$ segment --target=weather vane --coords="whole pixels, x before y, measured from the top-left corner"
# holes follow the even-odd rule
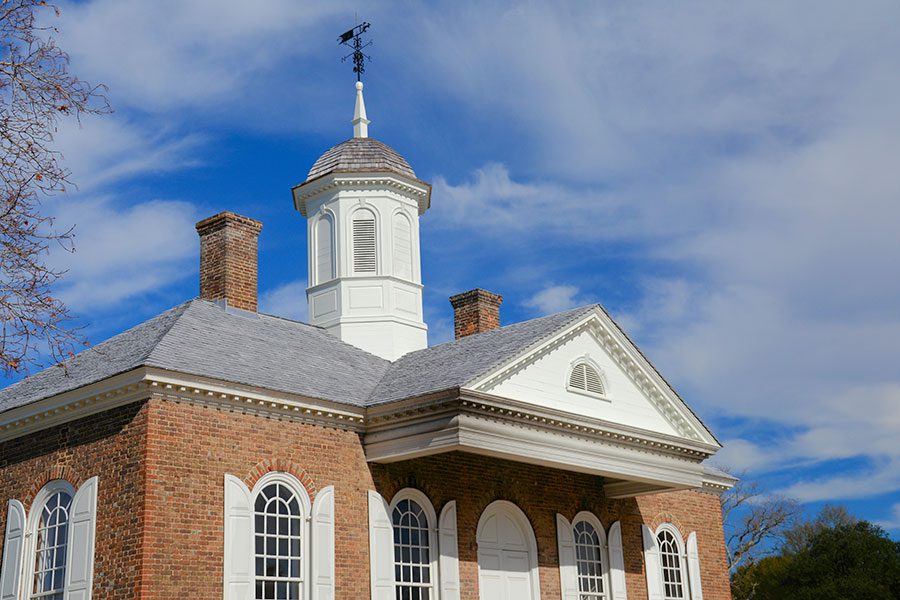
[[[364,42],[362,36],[370,26],[369,22],[364,22],[338,36],[339,43],[347,46],[353,49],[353,52],[343,57],[342,62],[352,57],[354,66],[353,71],[357,76],[357,81],[361,81],[361,77],[365,70],[365,60],[371,60],[370,56],[364,54],[362,50],[372,44],[371,40]]]

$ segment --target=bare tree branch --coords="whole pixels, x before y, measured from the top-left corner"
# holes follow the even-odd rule
[[[63,191],[72,184],[53,143],[59,119],[110,112],[104,87],[86,83],[69,72],[69,56],[56,45],[53,38],[56,28],[39,25],[38,16],[59,16],[59,9],[41,0],[0,0],[0,366],[6,373],[26,370],[29,365],[39,364],[41,353],[59,363],[84,342],[77,329],[71,327],[72,316],[67,306],[51,293],[54,285],[65,274],[48,266],[45,261],[52,242],[72,251],[73,229],[56,230],[53,218],[41,212],[41,198]]]

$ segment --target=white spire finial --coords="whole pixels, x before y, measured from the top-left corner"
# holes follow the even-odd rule
[[[355,105],[354,118],[352,122],[353,126],[354,138],[368,138],[368,125],[370,122],[366,117],[366,113],[363,95],[363,83],[360,81],[356,81],[356,101]]]

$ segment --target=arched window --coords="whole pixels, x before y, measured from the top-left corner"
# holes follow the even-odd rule
[[[585,360],[580,360],[573,365],[569,374],[567,385],[567,389],[580,393],[584,393],[596,396],[604,396],[606,391],[601,374],[596,366]]]
[[[417,490],[403,489],[395,496],[391,506],[391,517],[394,539],[394,572],[396,600],[430,600],[435,597],[434,591],[437,574],[437,541],[432,533],[436,519],[433,507],[427,497]]]
[[[316,252],[315,263],[316,272],[315,279],[316,284],[327,282],[335,278],[334,241],[334,222],[330,214],[326,213],[320,217],[316,223],[315,234],[316,238],[315,243]]]
[[[299,483],[291,476],[275,473],[265,476],[256,486],[253,500],[255,548],[254,556],[255,600],[299,600],[305,597],[306,576],[308,563],[306,518],[309,513],[309,500]]]
[[[372,211],[365,209],[360,209],[354,213],[352,220],[352,248],[353,272],[357,274],[375,274],[377,270],[376,218]]]
[[[260,478],[251,490],[240,478],[227,473],[224,478],[224,596],[226,600],[253,598],[257,600],[298,600],[313,597],[334,598],[335,576],[334,550],[335,528],[334,518],[335,496],[333,485],[319,489],[312,504],[306,489],[295,476],[288,472],[272,471]]]
[[[671,526],[664,525],[657,531],[657,541],[659,545],[660,564],[661,570],[664,596],[665,600],[682,600],[686,598],[685,571],[685,557],[680,534]]]
[[[597,527],[586,519],[576,519],[573,529],[580,600],[606,600],[607,596],[607,586],[605,582],[606,564],[606,551],[605,544],[602,538],[602,528],[599,532]]]
[[[401,213],[396,213],[393,218],[393,275],[400,278],[410,280],[413,278],[413,252],[412,229],[410,221],[407,216]]]
[[[70,512],[74,491],[65,481],[52,482],[37,499],[41,501],[45,497],[35,508],[40,511],[35,533],[33,575],[29,593],[32,600],[62,600],[65,592],[66,570],[68,549]]]

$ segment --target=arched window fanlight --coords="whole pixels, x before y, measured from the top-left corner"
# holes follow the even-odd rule
[[[604,396],[606,392],[600,372],[592,365],[586,361],[580,361],[573,366],[569,375],[568,382],[568,387],[570,390],[577,391],[599,396]]]

